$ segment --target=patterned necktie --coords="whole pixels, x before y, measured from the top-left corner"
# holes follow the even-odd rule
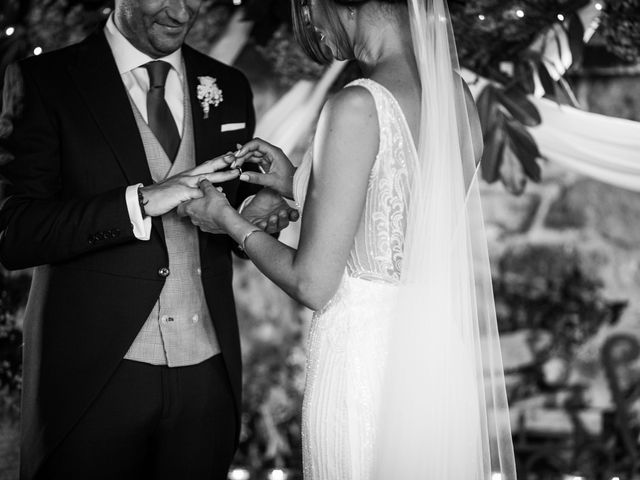
[[[147,96],[147,103],[148,125],[165,151],[171,162],[175,159],[181,141],[175,121],[165,100],[165,84],[171,65],[163,61],[153,61],[144,65],[149,74],[150,86]]]

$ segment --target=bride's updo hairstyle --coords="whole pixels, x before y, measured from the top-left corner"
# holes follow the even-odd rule
[[[322,44],[317,33],[314,28],[311,12],[311,1],[317,2],[317,7],[335,38],[336,46],[341,52],[348,52],[350,48],[346,32],[338,15],[338,8],[358,7],[366,3],[373,2],[390,5],[407,5],[407,0],[291,0],[292,7],[294,32],[297,40],[303,49],[311,59],[321,64],[330,64],[334,58],[328,48]]]

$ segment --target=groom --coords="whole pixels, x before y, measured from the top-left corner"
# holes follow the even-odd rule
[[[4,122],[11,121],[10,134],[0,140],[0,148],[14,157],[0,172],[9,182],[8,197],[0,209],[0,262],[10,270],[36,266],[24,323],[24,368],[21,479],[225,479],[237,444],[240,427],[241,371],[240,347],[232,289],[232,241],[225,235],[205,234],[174,213],[179,203],[201,195],[196,182],[203,177],[220,184],[231,203],[238,206],[251,192],[226,165],[232,160],[205,161],[229,152],[252,137],[255,122],[250,89],[244,75],[183,45],[202,0],[116,0],[114,13],[102,29],[78,45],[23,61],[9,72],[5,85],[20,86],[5,98]],[[264,189],[244,209],[242,214],[273,232],[286,227],[291,213],[281,198]]]

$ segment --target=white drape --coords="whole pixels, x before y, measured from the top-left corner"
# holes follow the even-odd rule
[[[542,120],[541,125],[528,129],[538,144],[541,153],[547,160],[602,182],[634,191],[640,191],[640,122],[611,117],[584,111],[549,100],[530,96],[529,98],[539,110]],[[469,84],[473,95],[477,96],[487,83],[486,79],[479,79],[473,72],[465,71],[463,75]]]
[[[542,125],[528,129],[538,144],[542,155],[550,161],[600,181],[619,187],[640,192],[640,123],[591,113],[566,106],[560,106],[554,102],[544,99],[531,98],[542,116]]]

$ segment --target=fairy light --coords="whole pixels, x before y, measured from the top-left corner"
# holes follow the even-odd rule
[[[557,17],[560,22],[563,22],[565,20],[565,16],[562,14],[558,14]]]
[[[525,12],[521,9],[518,9],[516,12],[516,16],[519,18],[523,18],[525,16]]]
[[[281,469],[274,469],[269,473],[268,478],[270,480],[287,480],[287,475],[285,471]]]
[[[612,477],[611,480],[620,480],[620,477],[616,476],[614,477]]]
[[[242,0],[233,0],[233,5],[238,6],[240,6],[242,4]]]
[[[598,2],[598,3],[595,4],[595,8],[600,11],[604,8],[603,7],[602,4]]]
[[[33,51],[33,54],[37,56],[41,54],[42,54],[43,50],[42,48],[38,46],[39,47],[35,47]]]
[[[250,474],[248,470],[243,468],[234,468],[229,472],[228,476],[228,480],[249,480],[250,478]]]
[[[105,16],[108,16],[111,12],[112,11],[110,7],[106,7],[102,10],[102,14]]]
[[[486,19],[485,15],[481,14],[478,15],[479,20],[484,21]]]
[[[6,36],[10,36],[14,34],[15,32],[15,28],[11,26],[6,28],[5,33]]]

